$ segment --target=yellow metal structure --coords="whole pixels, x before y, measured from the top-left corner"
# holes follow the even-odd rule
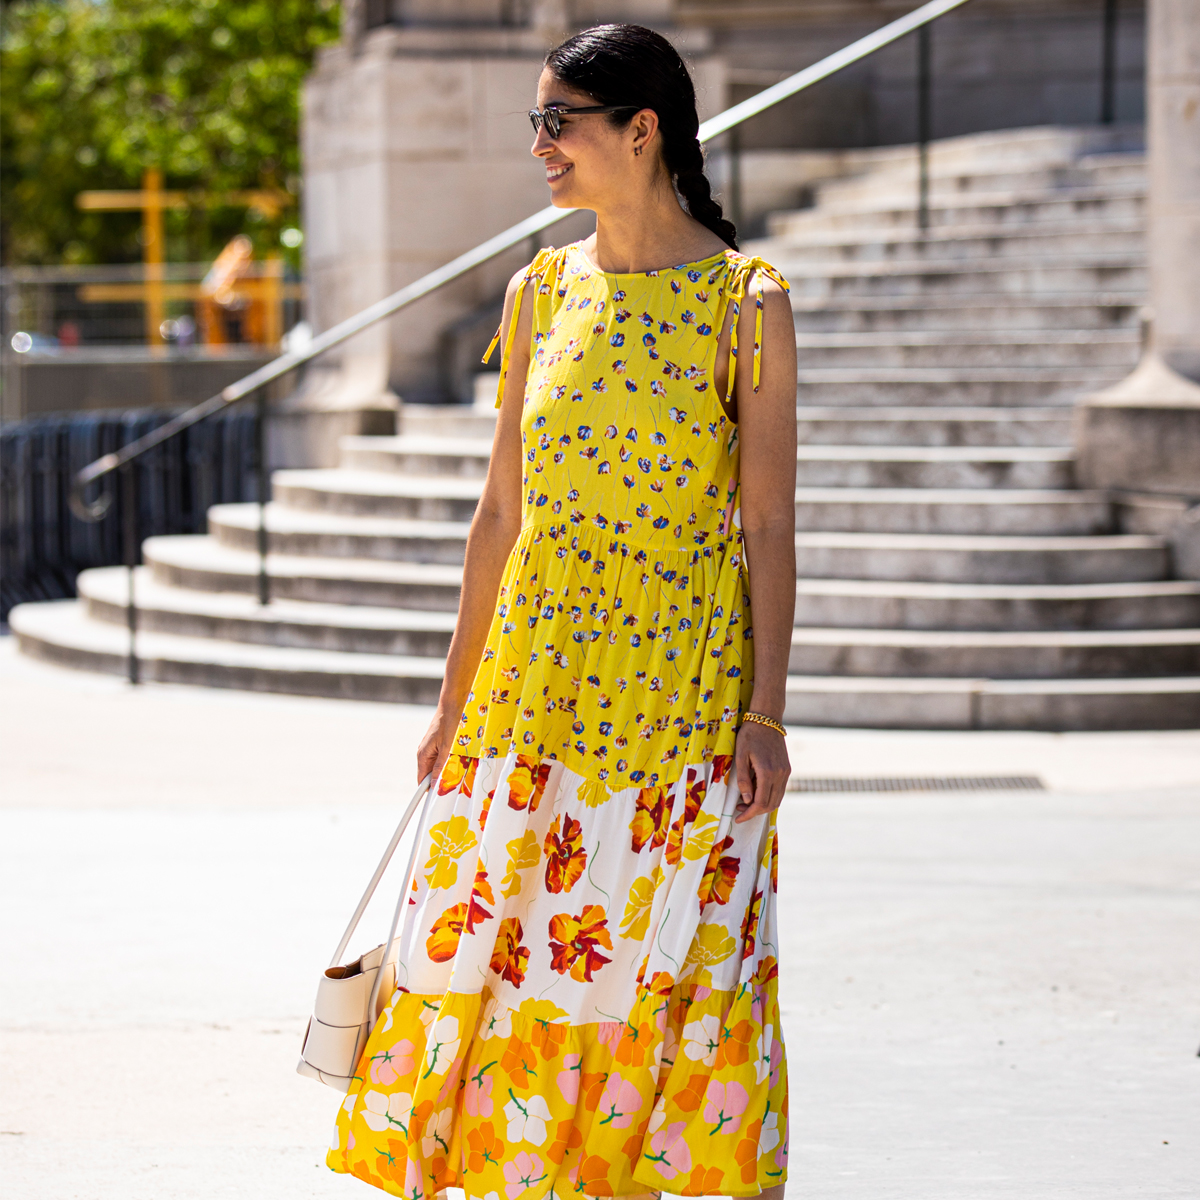
[[[166,283],[164,276],[165,250],[164,211],[206,203],[212,206],[242,206],[258,209],[270,218],[295,201],[289,193],[274,189],[259,189],[221,193],[207,199],[203,193],[163,190],[161,169],[151,167],[144,172],[141,190],[97,190],[78,193],[76,207],[86,211],[142,211],[143,284],[93,285],[79,289],[81,300],[144,301],[146,342],[154,348],[165,345],[162,329],[167,299],[198,299],[204,296],[199,285]],[[248,299],[262,299],[270,316],[262,317],[265,344],[276,345],[281,337],[279,303],[284,297],[281,262],[277,269],[269,267],[265,279],[240,281],[236,290]]]

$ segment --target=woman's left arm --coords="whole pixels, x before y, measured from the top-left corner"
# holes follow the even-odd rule
[[[795,328],[789,297],[774,281],[764,277],[759,389],[754,391],[751,355],[742,350],[735,385],[740,447],[740,512],[750,584],[754,679],[750,710],[783,721],[796,596],[795,537],[796,440],[796,403],[797,385]],[[739,823],[779,807],[791,772],[785,737],[760,723],[744,722],[736,738],[735,765],[741,798],[736,819]],[[754,346],[756,279],[750,278],[738,320],[738,340],[741,348]]]

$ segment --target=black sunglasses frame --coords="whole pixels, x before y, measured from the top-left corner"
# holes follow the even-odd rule
[[[548,135],[553,141],[561,135],[561,123],[559,119],[561,115],[607,114],[623,111],[636,111],[637,106],[629,105],[597,106],[569,107],[551,106],[544,110],[530,109],[528,115],[536,134],[544,125]]]

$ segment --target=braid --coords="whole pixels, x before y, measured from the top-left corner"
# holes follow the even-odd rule
[[[724,216],[721,204],[713,198],[709,181],[705,173],[703,155],[699,141],[693,137],[690,148],[686,149],[687,161],[677,167],[667,158],[668,171],[673,169],[675,186],[685,202],[689,215],[711,230],[734,250],[738,249],[736,226]],[[664,141],[664,159],[679,143],[673,145]]]

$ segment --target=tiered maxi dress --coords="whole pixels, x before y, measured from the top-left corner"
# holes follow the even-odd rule
[[[738,433],[723,411],[713,382],[717,340],[728,305],[743,302],[751,275],[759,281],[752,382],[757,383],[764,275],[788,286],[768,263],[729,251],[691,264],[638,274],[601,273],[575,244],[538,254],[520,287],[535,287],[533,338],[522,413],[523,522],[503,575],[497,610],[456,739],[419,835],[417,869],[401,934],[399,981],[364,1051],[338,1119],[328,1166],[414,1200],[457,1186],[479,1200],[628,1195],[662,1189],[676,1195],[753,1195],[786,1179],[788,1098],[777,996],[777,840],[774,813],[733,824],[738,795],[732,762],[737,727],[751,693],[753,664],[747,572],[738,522]],[[734,319],[729,392],[738,361]]]

